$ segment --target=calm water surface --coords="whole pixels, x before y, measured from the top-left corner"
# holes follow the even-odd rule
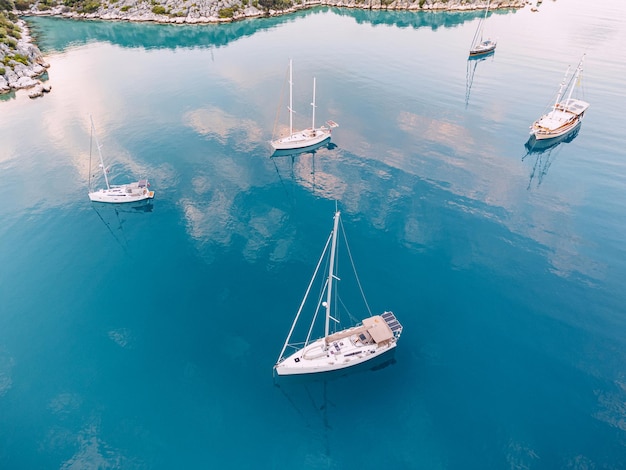
[[[481,13],[411,13],[316,9],[284,17],[216,26],[182,26],[30,19],[49,67],[50,95],[32,101],[22,92],[0,98],[0,468],[449,468],[623,468],[626,457],[626,249],[626,149],[624,142],[626,12],[620,0],[543,2],[540,10],[498,11],[489,16],[486,30],[499,41],[495,56],[468,63],[467,52]],[[331,225],[335,201],[339,203],[368,300],[374,310],[393,309],[405,328],[392,364],[327,380],[274,382],[271,371]],[[582,92],[591,106],[577,136],[545,151],[527,151],[528,127],[548,106],[568,66],[586,54]],[[273,127],[287,123],[281,96],[289,57],[294,59],[294,105],[297,124],[309,123],[312,78],[317,77],[317,118],[339,122],[330,146],[297,156],[269,158]],[[87,199],[91,113],[113,183],[148,176],[157,195],[152,204],[140,207],[97,205]]]

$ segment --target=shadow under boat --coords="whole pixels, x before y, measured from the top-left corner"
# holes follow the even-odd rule
[[[297,149],[283,149],[274,151],[270,156],[270,158],[282,157],[291,156],[295,156],[308,153],[315,154],[318,149],[325,148],[329,150],[333,150],[338,146],[331,142],[331,137],[327,137],[329,138],[317,144]]]

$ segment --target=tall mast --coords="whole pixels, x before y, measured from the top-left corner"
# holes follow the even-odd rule
[[[568,66],[568,68],[564,77],[560,85],[559,89],[553,109],[557,108],[561,98],[565,89],[567,77],[568,77],[571,66]]]
[[[579,76],[582,71],[582,67],[584,58],[584,53],[578,65],[571,84],[570,89],[568,96],[568,102],[571,98]]]
[[[484,17],[479,20],[479,24],[475,32],[475,34],[473,38],[471,48],[473,49],[478,44],[482,42],[483,38],[483,33],[484,23],[487,17],[489,6],[490,0],[489,0],[486,8]]]
[[[100,165],[102,169],[107,188],[108,189],[110,189],[109,181],[108,180],[107,171],[104,165],[103,159],[101,151],[101,147],[97,138],[94,125],[92,116],[90,114],[92,133],[95,140],[99,155],[100,161]]]
[[[293,94],[292,87],[293,89],[292,68],[292,59],[290,59],[289,64],[289,94],[290,92],[289,101],[289,105],[290,127],[290,137],[293,133]]]
[[[316,129],[315,128],[315,118],[316,98],[316,79],[314,76],[313,83],[313,100],[311,104],[312,106],[312,130]]]
[[[331,314],[331,307],[332,289],[335,277],[334,268],[336,247],[337,233],[340,215],[340,211],[336,211],[334,218],[334,225],[332,239],[329,270],[326,306],[325,331],[325,337],[328,337],[329,333],[329,322]]]
[[[487,18],[489,7],[490,0],[489,0],[486,7],[485,14],[483,19],[480,23],[479,30],[480,28],[480,38],[479,42],[482,42],[483,38],[483,34],[484,24]]]

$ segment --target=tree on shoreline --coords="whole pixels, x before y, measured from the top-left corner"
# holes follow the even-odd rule
[[[292,7],[293,5],[292,0],[258,0],[258,4],[267,10],[273,9],[274,10],[284,10]]]

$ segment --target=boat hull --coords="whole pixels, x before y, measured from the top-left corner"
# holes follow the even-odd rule
[[[539,126],[535,123],[531,128],[530,134],[538,141],[558,139],[572,132],[581,125],[583,115],[577,116],[567,123],[560,127],[555,129],[546,129]]]
[[[355,346],[349,338],[336,342],[324,349],[325,340],[322,338],[291,355],[275,366],[276,373],[280,376],[291,375],[313,374],[337,371],[350,368],[370,361],[396,348],[396,341],[383,345],[369,345]]]
[[[288,156],[296,156],[308,153],[315,154],[318,149],[322,148],[326,148],[331,149],[336,147],[332,144],[330,144],[330,137],[319,143],[296,149],[292,149],[274,150],[270,157],[271,158],[283,157]]]
[[[493,53],[496,49],[497,43],[493,41],[484,41],[476,46],[470,50],[469,55],[471,57],[477,57],[482,56]]]
[[[296,132],[286,137],[272,141],[271,144],[274,150],[289,150],[304,149],[323,143],[331,138],[331,130],[324,127],[323,128],[313,129],[307,129],[303,131]]]
[[[531,135],[528,140],[524,145],[528,152],[531,153],[543,152],[550,149],[554,148],[562,143],[569,143],[577,137],[580,127],[581,126],[576,126],[573,130],[568,133],[562,135],[562,136],[549,139],[537,140],[534,135]]]
[[[145,187],[140,186],[136,183],[126,184],[128,185],[113,186],[108,189],[100,189],[100,190],[88,193],[89,199],[94,202],[109,203],[113,203],[117,204],[135,202],[154,198],[154,191],[150,191]]]

